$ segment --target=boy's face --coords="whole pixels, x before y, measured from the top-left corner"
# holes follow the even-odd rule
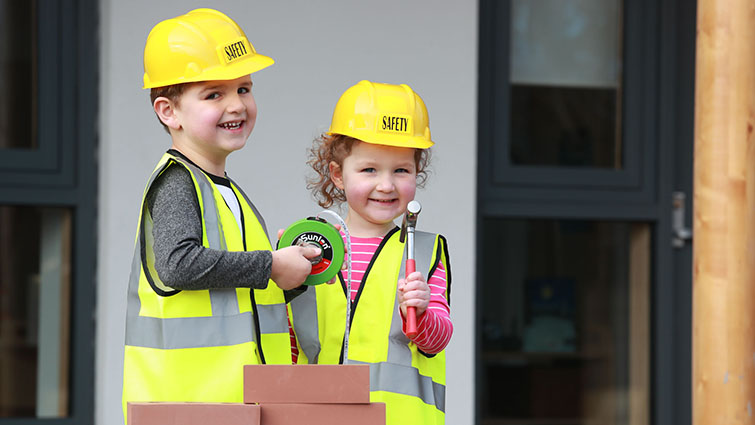
[[[249,75],[234,80],[222,81],[210,81],[194,83],[187,87],[174,107],[175,123],[173,127],[174,143],[182,147],[193,150],[210,160],[225,160],[228,154],[243,147],[252,131],[256,122],[257,108],[252,92],[252,83]]]
[[[408,202],[414,199],[416,188],[416,167],[414,155],[415,149],[379,145],[362,142],[357,142],[352,146],[351,153],[344,159],[341,167],[331,162],[331,177],[335,185],[344,192],[349,208],[347,222],[362,231],[361,237],[367,234],[382,235],[394,226],[393,220],[405,212]]]

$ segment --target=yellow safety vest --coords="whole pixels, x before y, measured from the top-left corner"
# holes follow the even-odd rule
[[[385,402],[387,424],[443,424],[445,416],[445,350],[435,355],[423,354],[403,333],[397,298],[397,281],[404,276],[404,244],[399,241],[397,228],[387,234],[368,266],[352,308],[347,364],[370,364],[370,386],[371,402]],[[343,343],[345,334],[347,291],[341,275],[341,285],[317,285],[290,302],[294,329],[299,347],[298,363],[338,364],[342,362]],[[417,231],[415,235],[415,255],[417,270],[427,272],[427,280],[433,274],[440,260],[447,270],[447,294],[450,287],[451,277],[446,240],[443,236]]]
[[[286,306],[282,290],[271,280],[265,290],[242,288],[179,291],[168,287],[161,282],[155,270],[152,234],[152,219],[146,204],[146,196],[155,179],[170,166],[183,166],[190,172],[198,199],[202,217],[202,243],[204,247],[232,251],[270,250],[271,246],[261,217],[244,193],[231,181],[243,214],[244,238],[234,217],[216,186],[203,171],[179,157],[165,154],[156,167],[144,192],[128,291],[124,369],[123,404],[125,419],[127,401],[243,402],[243,364],[291,364],[291,355]]]

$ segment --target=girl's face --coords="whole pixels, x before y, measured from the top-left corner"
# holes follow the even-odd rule
[[[392,221],[404,213],[408,202],[414,199],[416,188],[416,167],[413,148],[403,148],[359,142],[354,142],[350,155],[345,158],[341,166],[334,162],[330,162],[330,175],[335,186],[344,191],[349,208],[346,220],[350,233],[361,237],[382,236],[396,225]]]

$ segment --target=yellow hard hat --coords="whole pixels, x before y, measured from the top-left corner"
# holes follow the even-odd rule
[[[149,32],[144,51],[144,89],[192,82],[216,80],[232,80],[255,72],[273,64],[272,58],[258,54],[240,27],[226,15],[216,10],[205,8],[193,10],[183,15],[160,22]]]
[[[431,147],[434,143],[431,139],[427,109],[422,99],[406,84],[398,85],[379,83],[363,80],[346,90],[337,102],[328,134],[338,134],[348,136],[369,143],[393,146],[424,149]]]

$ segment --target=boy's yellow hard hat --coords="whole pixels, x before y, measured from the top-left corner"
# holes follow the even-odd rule
[[[183,15],[160,22],[149,32],[144,51],[144,88],[152,88],[192,82],[216,80],[232,80],[250,74],[273,64],[272,58],[258,54],[240,27],[226,15],[216,10],[205,8],[193,10]]]
[[[425,149],[431,147],[434,143],[431,139],[427,109],[422,99],[406,84],[397,85],[371,82],[364,80],[346,90],[337,102],[328,133],[344,135],[369,143],[401,147]]]

